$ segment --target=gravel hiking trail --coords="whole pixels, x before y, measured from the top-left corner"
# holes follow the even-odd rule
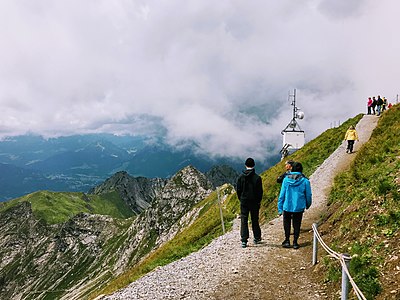
[[[199,251],[163,267],[158,268],[129,285],[128,287],[108,296],[98,297],[104,299],[231,299],[235,300],[282,299],[294,300],[299,299],[340,299],[339,294],[329,295],[322,282],[317,282],[312,263],[312,224],[319,221],[322,214],[326,211],[327,195],[332,185],[335,175],[346,170],[354,159],[357,152],[364,143],[368,141],[377,123],[379,118],[373,115],[365,115],[356,126],[360,141],[355,143],[355,153],[347,154],[346,149],[347,142],[343,142],[310,177],[313,196],[313,204],[304,214],[299,241],[300,249],[282,248],[281,243],[284,239],[282,217],[278,217],[262,226],[262,243],[255,245],[250,242],[248,247],[243,249],[240,242],[239,220],[236,219],[232,230],[217,239]],[[321,247],[318,256],[325,255]]]

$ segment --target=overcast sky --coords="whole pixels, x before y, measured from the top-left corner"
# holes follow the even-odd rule
[[[160,0],[156,1],[104,0],[0,0],[0,137],[31,133],[41,134],[47,137],[92,132],[106,132],[136,135],[164,135],[169,143],[178,146],[192,141],[211,154],[264,157],[268,146],[281,147],[281,131],[291,119],[291,108],[287,95],[297,89],[297,105],[306,115],[299,123],[309,140],[333,125],[366,110],[367,97],[380,94],[393,102],[400,91],[400,39],[398,33],[400,18],[400,0],[254,0],[250,1],[232,0]]]

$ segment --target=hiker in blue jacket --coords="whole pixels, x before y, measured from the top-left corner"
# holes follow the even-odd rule
[[[281,245],[285,248],[290,248],[290,236],[291,226],[293,223],[294,233],[293,248],[298,250],[299,246],[298,241],[303,214],[304,210],[309,208],[312,203],[312,194],[309,180],[302,173],[303,169],[302,164],[298,162],[293,162],[291,173],[286,176],[283,181],[278,200],[278,212],[280,216],[283,212],[283,223],[285,235],[285,239]]]

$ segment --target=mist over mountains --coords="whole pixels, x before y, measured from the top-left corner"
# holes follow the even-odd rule
[[[221,157],[215,158],[198,153],[195,145],[189,148],[177,149],[171,147],[160,141],[151,140],[145,137],[119,136],[108,134],[89,134],[45,139],[36,135],[26,135],[9,138],[0,141],[0,202],[17,197],[39,190],[64,191],[77,191],[86,192],[119,171],[124,171],[133,176],[139,176],[151,178],[168,178],[187,165],[192,165],[205,174],[215,165],[227,165],[237,171],[242,170],[244,158],[237,158]],[[261,171],[279,160],[279,156],[275,156],[272,160],[259,162],[257,166]]]

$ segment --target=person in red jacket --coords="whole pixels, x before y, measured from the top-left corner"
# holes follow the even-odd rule
[[[367,103],[367,114],[369,115],[371,114],[371,110],[373,101],[371,98],[372,97],[369,97]]]

